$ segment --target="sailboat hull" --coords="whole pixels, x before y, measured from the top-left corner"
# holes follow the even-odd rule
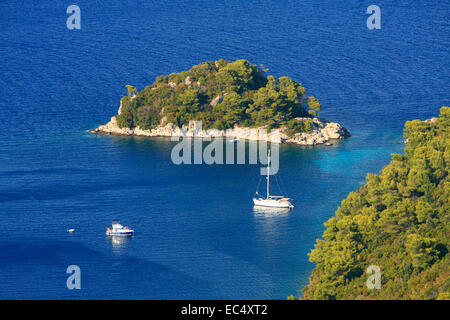
[[[257,206],[263,207],[280,208],[292,208],[294,207],[290,202],[285,200],[273,199],[253,198],[254,205]]]

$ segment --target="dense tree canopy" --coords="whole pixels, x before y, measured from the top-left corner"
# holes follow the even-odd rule
[[[294,119],[300,117],[313,117],[321,108],[320,104],[316,98],[312,97],[308,100],[305,89],[302,85],[287,77],[276,78],[272,76],[265,77],[264,72],[245,60],[239,60],[232,62],[224,60],[213,62],[205,62],[191,68],[190,70],[157,77],[154,83],[132,97],[135,90],[133,86],[127,86],[129,95],[121,99],[122,105],[121,114],[116,117],[120,127],[132,127],[139,126],[144,129],[150,129],[162,123],[173,123],[179,126],[185,125],[191,120],[202,120],[204,128],[213,128],[226,129],[235,125],[248,126],[266,126],[270,128],[278,127],[289,124],[290,133],[311,131],[311,122],[304,119]],[[308,108],[314,109],[312,113],[308,112]]]
[[[450,158],[449,138],[450,120],[450,108],[442,106],[440,117],[431,121],[414,120],[406,123],[404,136],[407,140],[405,155],[393,154],[391,163],[383,169],[379,175],[368,174],[366,184],[357,191],[350,193],[337,210],[335,216],[325,223],[326,228],[322,239],[318,240],[310,255],[310,260],[317,264],[311,275],[309,285],[303,289],[303,299],[450,299],[450,263],[448,254],[450,234],[449,206],[450,192],[449,170]],[[381,289],[367,289],[366,282],[369,275],[365,272],[369,265],[378,265],[381,270]]]

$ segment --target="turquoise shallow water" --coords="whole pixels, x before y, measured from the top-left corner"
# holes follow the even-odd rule
[[[141,1],[78,1],[82,14],[82,30],[70,31],[65,28],[65,5],[50,2],[3,1],[0,5],[1,70],[0,131],[0,211],[4,236],[0,245],[0,299],[42,298],[47,299],[91,298],[156,299],[190,298],[195,299],[283,299],[290,294],[299,295],[313,267],[306,256],[323,232],[323,225],[347,194],[362,185],[367,172],[377,173],[390,159],[390,153],[403,152],[402,129],[406,120],[436,116],[441,105],[449,105],[449,5],[431,2],[382,1],[382,30],[370,32],[365,26],[365,10],[370,3],[337,1],[324,4],[311,1],[264,1],[256,3],[197,1],[193,3],[176,0],[170,3]],[[329,147],[321,146],[313,148],[285,145],[280,146],[280,184],[285,193],[295,200],[295,208],[289,214],[269,215],[252,211],[251,199],[259,178],[259,165],[175,166],[169,158],[174,142],[163,138],[96,137],[84,131],[107,121],[117,110],[120,97],[125,94],[124,85],[130,83],[141,89],[158,75],[182,70],[200,62],[220,58],[233,59],[242,58],[267,66],[275,76],[288,75],[303,83],[309,92],[320,99],[324,107],[323,116],[346,125],[353,137]],[[114,242],[104,236],[105,228],[115,217],[136,229],[136,235],[127,241]],[[72,264],[80,265],[82,273],[82,290],[66,290],[66,267]],[[75,226],[76,232],[70,235],[64,231]]]

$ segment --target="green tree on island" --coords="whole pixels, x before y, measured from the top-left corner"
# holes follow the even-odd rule
[[[126,85],[125,87],[126,87],[128,92],[128,96],[131,97],[132,95],[132,94],[137,92],[137,90],[134,86],[130,85]]]
[[[307,103],[309,108],[313,110],[309,110],[309,114],[313,116],[318,116],[318,111],[321,111],[322,107],[318,99],[313,96],[310,96],[308,99]]]

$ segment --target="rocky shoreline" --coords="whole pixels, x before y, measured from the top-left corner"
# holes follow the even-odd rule
[[[351,136],[348,130],[344,127],[337,123],[330,122],[327,120],[319,118],[306,118],[312,121],[313,127],[310,133],[299,133],[289,136],[286,128],[273,129],[269,134],[264,127],[256,128],[240,127],[236,126],[233,128],[225,130],[213,129],[202,130],[197,121],[190,121],[189,125],[186,125],[180,128],[172,123],[162,124],[150,130],[145,130],[138,127],[132,128],[120,128],[118,124],[115,115],[107,124],[98,126],[98,128],[87,130],[92,133],[126,136],[167,137],[191,137],[212,138],[221,137],[231,139],[241,139],[257,141],[265,141],[273,143],[289,143],[306,146],[311,146],[323,144],[330,144],[330,141],[345,138]],[[119,109],[119,115],[121,110]]]

